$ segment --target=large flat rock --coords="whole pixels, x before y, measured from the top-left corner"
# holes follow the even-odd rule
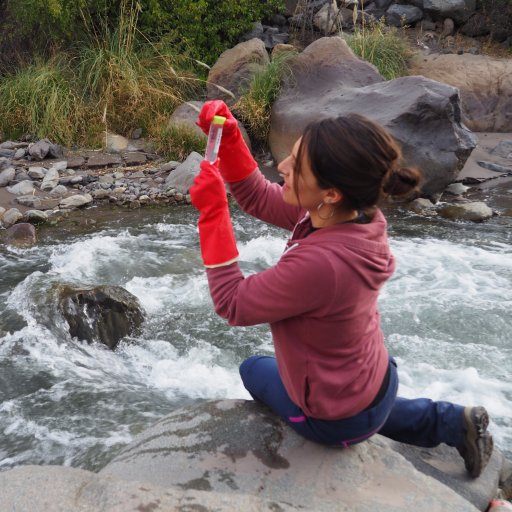
[[[161,487],[202,490],[239,495],[247,494],[270,500],[277,500],[305,510],[324,511],[378,512],[424,512],[447,511],[468,512],[478,510],[474,505],[440,482],[421,473],[401,455],[392,449],[389,441],[380,436],[345,450],[324,447],[307,441],[297,435],[263,406],[252,401],[226,400],[207,402],[174,412],[138,437],[98,474],[104,476],[136,481],[145,481]]]

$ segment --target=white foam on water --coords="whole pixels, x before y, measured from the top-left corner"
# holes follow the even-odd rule
[[[469,302],[475,306],[485,308],[490,304],[504,308],[509,307],[512,303],[512,248],[508,246],[508,252],[503,248],[496,252],[477,247],[461,245],[439,240],[409,239],[405,240],[391,240],[391,246],[397,260],[397,274],[385,287],[381,297],[385,298],[389,295],[398,295],[404,307],[419,307],[426,302],[435,301],[442,304],[463,300]]]
[[[240,243],[238,245],[241,260],[243,261],[261,264],[267,267],[275,264],[282,254],[285,248],[285,239],[269,235],[267,236],[260,236],[252,239],[246,242]]]
[[[152,314],[159,314],[177,306],[182,307],[192,306],[197,307],[206,307],[211,308],[212,303],[208,288],[206,274],[202,272],[199,274],[190,276],[179,276],[170,274],[160,277],[151,277],[147,278],[139,277],[134,277],[126,283],[125,288],[139,299],[146,311]]]
[[[148,340],[142,345],[127,345],[122,348],[124,357],[133,364],[133,369],[137,374],[137,379],[144,382],[148,386],[162,391],[171,399],[177,397],[204,398],[251,398],[241,383],[237,368],[229,368],[218,364],[222,356],[220,349],[204,341],[198,342],[184,354],[180,354],[172,345],[166,342],[155,340]]]

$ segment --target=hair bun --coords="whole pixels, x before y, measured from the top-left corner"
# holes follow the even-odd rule
[[[385,194],[393,196],[398,196],[405,195],[412,192],[418,188],[421,180],[421,172],[415,168],[403,167],[401,168],[393,169],[387,174],[383,181],[382,189]]]

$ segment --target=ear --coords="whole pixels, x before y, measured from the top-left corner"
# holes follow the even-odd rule
[[[342,192],[335,188],[325,189],[325,194],[323,199],[324,203],[331,204],[341,203],[343,201],[344,197]]]

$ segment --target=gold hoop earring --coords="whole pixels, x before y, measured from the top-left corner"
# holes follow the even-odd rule
[[[322,207],[326,205],[328,203],[321,202],[317,207],[317,211],[318,217],[322,220],[328,220],[332,218],[335,212],[336,208],[334,205],[332,208],[330,214],[326,217],[322,217],[320,213]]]

